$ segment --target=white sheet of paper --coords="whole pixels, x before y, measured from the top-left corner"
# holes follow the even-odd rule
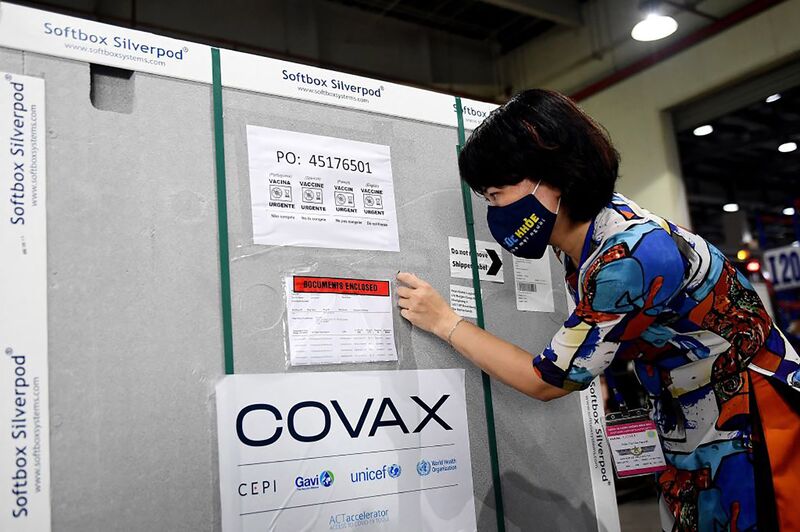
[[[526,259],[513,256],[513,263],[515,283],[517,310],[524,311],[554,312],[554,305],[549,257],[547,253],[543,258],[538,260]]]
[[[358,363],[397,360],[392,313],[391,285],[389,281],[299,276],[290,276],[285,279],[290,360],[291,366],[323,364]]]
[[[0,495],[0,530],[19,532],[49,532],[51,528],[51,496],[48,346],[48,253],[47,201],[49,182],[46,145],[49,141],[46,117],[45,79],[0,72],[0,134],[6,145],[0,152],[0,187],[3,192],[3,218],[0,225],[0,350],[0,417],[4,421],[0,435],[0,475],[3,485]],[[9,5],[2,3],[0,13]]]
[[[474,290],[472,286],[464,286],[450,284],[450,304],[452,308],[459,316],[467,318],[477,318],[476,301]]]
[[[504,282],[502,255],[502,247],[495,242],[476,240],[477,262],[480,280],[500,283]],[[471,258],[469,240],[465,238],[448,236],[448,242],[451,277],[468,279],[472,279]]]
[[[247,137],[254,244],[369,250],[400,251],[389,146],[247,125]]]
[[[437,369],[433,370],[349,371],[270,374],[228,375],[216,385],[221,520],[223,532],[303,531],[307,532],[354,531],[362,532],[477,531],[463,369]],[[437,415],[429,419],[428,411]]]

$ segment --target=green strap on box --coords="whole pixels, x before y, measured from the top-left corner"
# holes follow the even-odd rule
[[[495,501],[497,525],[498,532],[505,532],[504,508],[503,503],[496,437],[491,384],[490,378],[485,372],[481,371],[489,446],[493,488]],[[469,245],[471,261],[472,282],[476,306],[477,324],[480,328],[485,329],[485,325],[476,246],[472,205],[472,199],[469,186],[462,179],[461,187],[467,234]],[[463,117],[463,111],[460,97],[456,97],[456,106],[458,129],[458,137],[457,154],[459,154],[465,143],[465,133]]]
[[[221,303],[223,326],[223,340],[225,372],[228,376],[234,373],[234,366],[231,291],[229,249],[227,209],[227,200],[224,146],[223,113],[220,54],[219,49],[212,48],[212,86],[215,156],[217,195],[218,233],[220,269]]]

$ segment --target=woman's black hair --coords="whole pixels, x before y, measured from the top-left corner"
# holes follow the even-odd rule
[[[461,177],[474,190],[481,193],[490,187],[499,187],[516,184],[526,178],[536,181],[541,180],[559,189],[562,195],[561,203],[574,221],[586,221],[594,218],[611,199],[618,174],[619,156],[604,128],[587,115],[570,98],[553,91],[532,88],[518,94],[505,104],[492,112],[475,130],[466,143],[459,157],[459,169]]]

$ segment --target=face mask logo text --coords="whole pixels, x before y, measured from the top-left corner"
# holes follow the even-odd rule
[[[533,229],[534,229],[541,219],[538,215],[532,214],[529,216],[524,218],[522,224],[515,230],[513,234],[506,237],[503,242],[507,248],[512,248]]]

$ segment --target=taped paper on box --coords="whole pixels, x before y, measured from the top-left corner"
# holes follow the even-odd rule
[[[366,250],[400,251],[389,146],[248,125],[247,132],[253,236],[255,244]]]
[[[513,256],[513,263],[517,309],[521,311],[548,312],[555,312],[550,266],[549,252],[542,259],[534,260]]]
[[[460,317],[477,319],[477,314],[475,292],[472,286],[464,286],[450,284],[450,304],[453,309]]]
[[[357,279],[300,275],[292,275],[285,278],[289,362],[291,366],[323,364],[358,363],[385,361],[396,361],[398,357],[395,340],[391,283],[387,280]]]

